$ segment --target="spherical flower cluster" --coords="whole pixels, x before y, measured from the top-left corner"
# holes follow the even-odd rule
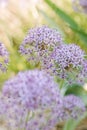
[[[57,110],[61,111],[62,106],[63,102],[62,103],[62,98],[59,91],[58,86],[54,83],[53,78],[46,74],[45,72],[36,70],[32,70],[32,71],[21,72],[14,78],[7,81],[3,87],[2,91],[2,95],[0,104],[1,109],[0,110],[1,111],[0,113],[2,116],[4,112],[5,117],[7,124],[9,121],[9,124],[8,125],[16,129],[16,128],[28,130],[43,130],[47,128],[50,128],[47,130],[49,130],[56,125],[53,119],[54,114],[53,111],[55,108],[55,106]],[[58,117],[57,121],[59,121],[61,117],[60,114],[62,113],[58,113]],[[60,107],[60,110],[59,109]]]
[[[73,0],[73,6],[75,10],[80,12],[87,13],[87,0]]]
[[[84,53],[80,48],[80,47],[74,44],[68,44],[70,45],[64,44],[60,45],[60,46],[55,48],[55,49],[50,56],[50,57],[47,63],[49,65],[47,66],[43,64],[44,68],[49,72],[53,73],[61,78],[65,79],[71,83],[71,82],[76,83],[78,79],[79,78],[77,78],[80,73],[81,75],[82,68],[83,70],[84,56],[85,54]]]
[[[15,99],[16,98],[18,98],[22,105],[26,106],[27,107],[32,110],[33,109],[48,107],[52,104],[52,100],[54,104],[58,99],[59,102],[58,96],[59,98],[59,91],[57,85],[53,82],[53,78],[49,76],[42,71],[41,72],[36,70],[35,70],[33,71],[20,72],[15,78],[10,80],[5,83],[3,90],[4,95],[8,97],[9,97],[9,95]]]
[[[30,70],[32,71],[19,72],[17,76],[7,81],[6,82],[3,87],[2,92],[0,95],[0,117],[4,119],[6,124],[9,129],[18,130],[16,129],[35,130],[52,130],[60,121],[64,121],[70,118],[71,117],[76,118],[85,111],[85,107],[81,100],[77,97],[73,95],[71,95],[64,97],[61,96],[58,86],[55,82],[54,84],[53,78],[44,72],[43,71],[35,70]]]
[[[52,29],[46,26],[41,26],[43,27],[38,27],[31,29],[30,29],[28,34],[25,38],[21,45],[20,46],[20,50],[21,54],[26,55],[27,59],[30,61],[35,60],[37,62],[41,62],[39,61],[43,58],[42,57],[46,58],[49,54],[53,50],[55,46],[57,46],[62,43],[62,38],[60,34],[56,29]]]
[[[58,31],[54,29],[50,29],[50,28],[46,26],[41,26],[43,27],[38,27],[31,29],[30,30],[28,34],[25,38],[21,45],[20,46],[20,52],[24,55],[26,55],[28,60],[31,61],[32,61],[33,59],[33,63],[38,64],[36,63],[40,63],[40,68],[43,69],[44,69],[51,74],[53,74],[53,73],[61,78],[66,79],[67,82],[71,84],[72,83],[77,83],[82,84],[84,80],[84,75],[82,71],[82,68],[84,71],[84,57],[85,53],[80,49],[80,47],[74,44],[70,44],[68,45],[63,43],[62,38]],[[86,73],[85,74],[86,76]]]
[[[64,99],[64,109],[70,114],[67,114],[71,117],[76,119],[77,118],[82,115],[83,115],[84,112],[86,112],[85,104],[83,102],[80,97],[78,97],[74,95],[67,95],[69,96],[65,96]]]
[[[6,71],[8,62],[9,62],[9,54],[4,45],[5,44],[0,43],[0,70],[2,71]]]

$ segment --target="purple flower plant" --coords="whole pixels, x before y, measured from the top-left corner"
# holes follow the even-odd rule
[[[5,44],[0,43],[0,70],[2,71],[6,71],[9,60],[9,54],[7,50],[4,45]]]
[[[45,130],[46,128],[50,128],[48,130],[55,126],[56,125],[53,117],[54,115],[53,111],[55,108],[61,111],[62,104],[62,98],[60,94],[60,92],[56,83],[54,83],[53,78],[48,75],[42,71],[35,70],[31,70],[33,71],[20,72],[17,76],[12,79],[8,80],[3,87],[2,91],[2,95],[0,101],[0,114],[5,116],[6,121],[7,125],[8,123],[9,129],[13,127],[16,130],[18,127],[18,129],[33,130]],[[60,116],[61,113],[58,113],[57,116],[58,117],[57,122],[59,121],[63,119]]]
[[[64,102],[63,100],[64,104],[64,109],[67,111],[68,115],[69,116],[73,118],[78,119],[79,116],[83,115],[84,112],[86,112],[85,104],[83,102],[80,97],[76,96],[71,94],[72,95],[65,96],[64,98]]]
[[[73,118],[77,119],[79,116],[85,112],[85,106],[81,99],[73,95],[71,95],[63,97],[60,93],[59,89],[56,83],[54,83],[53,77],[46,73],[47,72],[57,76],[61,79],[59,80],[63,79],[69,83],[84,83],[84,79],[87,78],[87,62],[85,58],[85,53],[86,52],[82,51],[80,47],[74,44],[70,44],[68,45],[63,43],[62,38],[59,32],[46,26],[41,26],[43,27],[39,27],[31,29],[20,46],[20,50],[21,54],[26,56],[30,63],[32,61],[36,63],[40,63],[41,66],[40,66],[43,71],[36,70],[29,71],[23,72],[19,72],[17,76],[14,78],[7,81],[4,85],[2,92],[1,100],[0,104],[1,108],[0,107],[1,115],[6,112],[5,117],[8,125],[9,125],[11,129],[12,127],[16,129],[35,130],[52,130],[60,121],[64,121],[72,117]],[[3,107],[3,111],[1,110]],[[45,69],[46,72],[44,72]]]
[[[22,55],[26,55],[27,59],[30,61],[35,61],[37,63],[41,61],[42,61],[43,57],[45,60],[53,50],[55,47],[56,46],[60,45],[62,43],[62,39],[61,35],[56,29],[52,29],[46,26],[41,26],[43,27],[36,27],[32,29],[30,29],[27,35],[24,40],[20,46],[20,52]]]
[[[25,38],[21,45],[20,46],[20,51],[22,55],[26,55],[29,62],[33,61],[33,63],[40,63],[40,67],[43,71],[43,69],[51,74],[53,74],[60,77],[60,78],[64,79],[70,83],[77,83],[81,84],[86,80],[83,80],[87,77],[85,72],[85,77],[82,71],[82,68],[84,71],[84,65],[85,57],[84,59],[85,54],[84,51],[82,51],[80,47],[74,44],[70,44],[68,45],[63,43],[62,38],[58,31],[53,29],[51,29],[46,26],[41,26],[43,27],[39,27],[31,29],[30,30],[28,34]]]
[[[60,121],[64,121],[70,118],[71,117],[76,118],[80,115],[79,114],[84,112],[85,110],[85,106],[82,102],[78,97],[72,96],[62,97],[59,90],[58,85],[53,81],[53,77],[52,77],[48,74],[42,71],[36,70],[30,70],[32,71],[19,72],[17,76],[10,80],[6,81],[3,87],[2,92],[0,95],[0,117],[3,117],[3,119],[7,125],[9,129],[14,130],[18,130],[16,129],[22,130],[20,129],[29,130],[52,130]]]
[[[73,0],[72,3],[73,1],[73,6],[75,10],[80,12],[87,13],[87,0]]]
[[[47,65],[44,64],[44,60],[43,63],[43,68],[47,71],[51,73],[55,73],[53,74],[55,75],[63,79],[64,79],[70,83],[83,83],[84,79],[87,77],[87,73],[86,75],[85,71],[83,72],[84,69],[86,69],[86,63],[83,61],[85,61],[85,55],[84,51],[82,51],[80,47],[74,44],[68,44],[70,45],[64,44],[63,44],[59,46],[54,49],[54,50],[49,57],[49,58],[46,62],[46,58],[45,61],[46,63],[47,61]],[[85,63],[85,67],[84,64],[84,62]],[[83,76],[80,76],[81,75]]]

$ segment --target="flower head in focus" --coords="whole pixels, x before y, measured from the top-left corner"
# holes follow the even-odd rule
[[[68,44],[70,45],[64,44],[61,45],[55,48],[51,55],[49,56],[49,60],[47,61],[48,65],[43,64],[43,68],[47,70],[45,71],[51,72],[49,73],[54,73],[54,75],[56,75],[61,78],[66,80],[70,83],[80,83],[79,78],[78,79],[79,75],[83,74],[82,73],[82,69],[84,68],[83,63],[84,65],[84,55],[85,55],[84,51],[82,51],[80,47],[74,44]],[[85,77],[84,77],[80,80],[82,81]]]
[[[26,55],[28,60],[31,61],[32,61],[32,60],[36,62],[36,63],[41,61],[41,59],[46,59],[53,50],[55,47],[56,46],[60,45],[62,42],[62,38],[60,34],[56,29],[52,29],[46,26],[41,26],[43,27],[36,27],[32,29],[29,30],[29,32],[20,46],[20,51],[22,55]]]
[[[7,50],[4,45],[5,44],[0,43],[0,70],[2,71],[6,71],[9,60],[9,54]]]
[[[45,72],[36,70],[31,70],[33,71],[19,72],[17,76],[12,79],[8,80],[4,85],[2,91],[2,95],[0,101],[1,101],[0,104],[0,113],[2,116],[4,112],[5,119],[8,124],[8,125],[16,129],[17,128],[22,129],[20,128],[24,128],[26,130],[30,129],[33,130],[39,129],[43,130],[44,129],[49,128],[48,130],[55,126],[58,121],[62,120],[61,113],[58,113],[57,117],[58,117],[56,122],[55,122],[53,117],[54,115],[53,111],[55,108],[60,111],[61,111],[62,105],[62,98],[60,94],[60,92],[56,83],[54,83],[53,78],[47,74]]]

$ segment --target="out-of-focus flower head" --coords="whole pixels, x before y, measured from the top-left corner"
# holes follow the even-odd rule
[[[5,44],[0,43],[0,70],[2,71],[6,71],[9,60],[9,54],[7,50],[4,45]]]
[[[64,99],[64,109],[66,109],[66,110],[69,114],[68,115],[73,118],[77,119],[79,116],[83,115],[84,112],[86,112],[86,108],[84,103],[83,102],[81,98],[74,95],[67,95],[69,96],[65,96]]]
[[[47,70],[45,71],[51,72],[49,73],[53,73],[63,79],[67,79],[66,80],[70,82],[68,83],[80,83],[80,80],[82,83],[84,77],[82,77],[82,79],[77,78],[80,77],[78,76],[82,74],[82,70],[84,67],[84,58],[85,54],[84,51],[82,51],[80,47],[74,44],[68,44],[70,45],[64,44],[63,44],[59,46],[55,48],[55,49],[51,55],[50,54],[49,59],[48,61],[44,61],[48,63],[45,66],[43,63],[43,68]]]
[[[74,0],[72,1],[73,3],[73,8],[77,11],[85,13],[87,13],[87,0]]]
[[[33,130],[41,129],[42,130],[48,128],[48,130],[49,130],[56,125],[59,121],[63,119],[63,116],[61,116],[62,104],[63,104],[59,89],[58,90],[58,86],[55,82],[54,84],[53,78],[49,76],[49,75],[42,71],[34,70],[31,71],[21,72],[14,78],[9,80],[5,83],[3,87],[2,94],[0,101],[0,116],[4,114],[7,124],[9,121],[9,124],[8,125],[16,129],[17,128],[21,129],[23,128],[26,130],[30,129]],[[57,110],[59,110],[56,116],[59,118],[56,118],[56,123],[54,120],[53,116],[55,115],[53,112],[53,111],[56,107]]]
[[[70,117],[75,118],[79,117],[79,114],[83,114],[83,113],[85,110],[85,106],[79,98],[72,95],[70,96],[62,97],[59,90],[58,85],[53,81],[53,77],[52,77],[48,74],[42,71],[36,70],[30,70],[32,71],[19,72],[17,76],[7,81],[6,82],[3,87],[2,92],[0,95],[0,116],[6,123],[9,128],[10,129],[17,130],[15,129],[36,130],[52,130],[60,121],[64,121],[70,118]]]
[[[62,38],[60,34],[56,29],[52,29],[46,26],[41,26],[43,27],[36,27],[32,29],[29,30],[29,32],[22,43],[20,47],[20,50],[21,54],[26,55],[28,60],[30,61],[34,60],[36,62],[40,62],[42,58],[45,59],[46,59],[53,50],[55,47],[56,46],[60,45],[62,42]]]

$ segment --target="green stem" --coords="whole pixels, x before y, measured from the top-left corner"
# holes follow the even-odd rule
[[[62,89],[65,81],[63,80],[61,80],[60,85],[60,91]]]
[[[30,113],[29,111],[28,111],[25,122],[25,125],[24,130],[26,129],[26,124],[27,124]]]
[[[62,95],[64,96],[67,90],[68,86],[68,84],[66,82],[63,86],[65,87],[62,87],[61,92]]]
[[[31,116],[30,117],[31,112],[29,110],[28,113],[26,117],[25,123],[25,127],[26,127],[27,122],[33,118],[34,114],[33,112]],[[25,130],[25,128],[24,129]]]

